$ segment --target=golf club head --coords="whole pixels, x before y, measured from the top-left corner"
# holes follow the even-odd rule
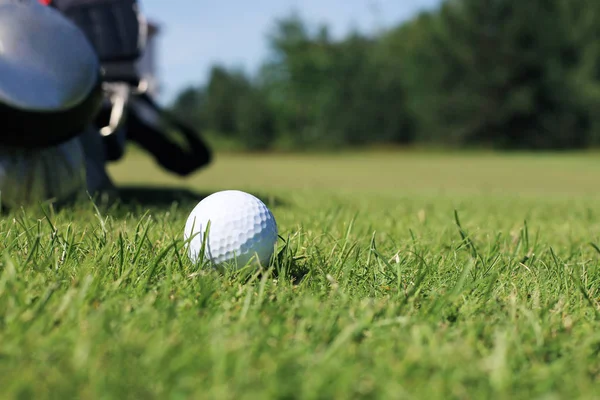
[[[55,9],[41,5],[37,0],[0,0],[0,122],[2,128],[0,135],[0,145],[30,148],[43,147],[63,142],[79,134],[93,119],[99,110],[102,101],[101,70],[98,56],[89,41],[77,26]]]

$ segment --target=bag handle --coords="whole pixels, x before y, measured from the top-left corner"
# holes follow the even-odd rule
[[[210,163],[212,159],[212,152],[201,138],[200,133],[181,121],[173,115],[162,108],[146,93],[141,93],[131,99],[127,121],[127,138],[153,154],[159,164],[168,170],[182,176],[186,176]],[[188,150],[184,149],[169,139],[167,133],[153,123],[146,121],[139,111],[137,101],[147,106],[165,121],[178,130],[185,140]]]

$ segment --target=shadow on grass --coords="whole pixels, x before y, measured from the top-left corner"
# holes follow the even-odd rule
[[[150,186],[122,186],[117,188],[114,200],[121,205],[126,207],[139,206],[157,208],[166,208],[176,204],[185,208],[194,207],[198,202],[215,192],[198,192],[185,188]],[[260,199],[270,208],[285,206],[282,200],[272,195],[268,195],[261,193],[255,193],[251,193]]]

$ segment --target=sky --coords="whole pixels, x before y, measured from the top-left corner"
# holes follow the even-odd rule
[[[227,66],[242,67],[252,74],[266,58],[269,50],[266,36],[273,29],[276,19],[288,16],[294,11],[310,24],[327,24],[334,37],[342,37],[355,27],[366,34],[393,25],[410,17],[420,10],[434,7],[440,0],[256,0],[252,1],[238,0],[140,0],[141,8],[149,20],[157,23],[161,28],[158,50],[158,71],[161,84],[160,101],[170,101],[182,89],[190,85],[199,85],[205,83],[211,66],[218,63]]]

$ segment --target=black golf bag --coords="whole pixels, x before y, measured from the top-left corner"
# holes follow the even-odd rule
[[[114,161],[123,157],[126,141],[132,141],[148,151],[162,167],[179,175],[187,175],[210,163],[211,159],[211,151],[201,139],[199,132],[179,121],[159,106],[147,92],[147,86],[138,69],[138,61],[144,52],[148,33],[148,25],[140,10],[138,0],[49,0],[49,5],[59,10],[76,24],[85,34],[97,52],[103,71],[102,77],[105,101],[94,122],[100,132],[108,161]],[[170,137],[170,131],[177,131],[185,142],[184,147]]]

